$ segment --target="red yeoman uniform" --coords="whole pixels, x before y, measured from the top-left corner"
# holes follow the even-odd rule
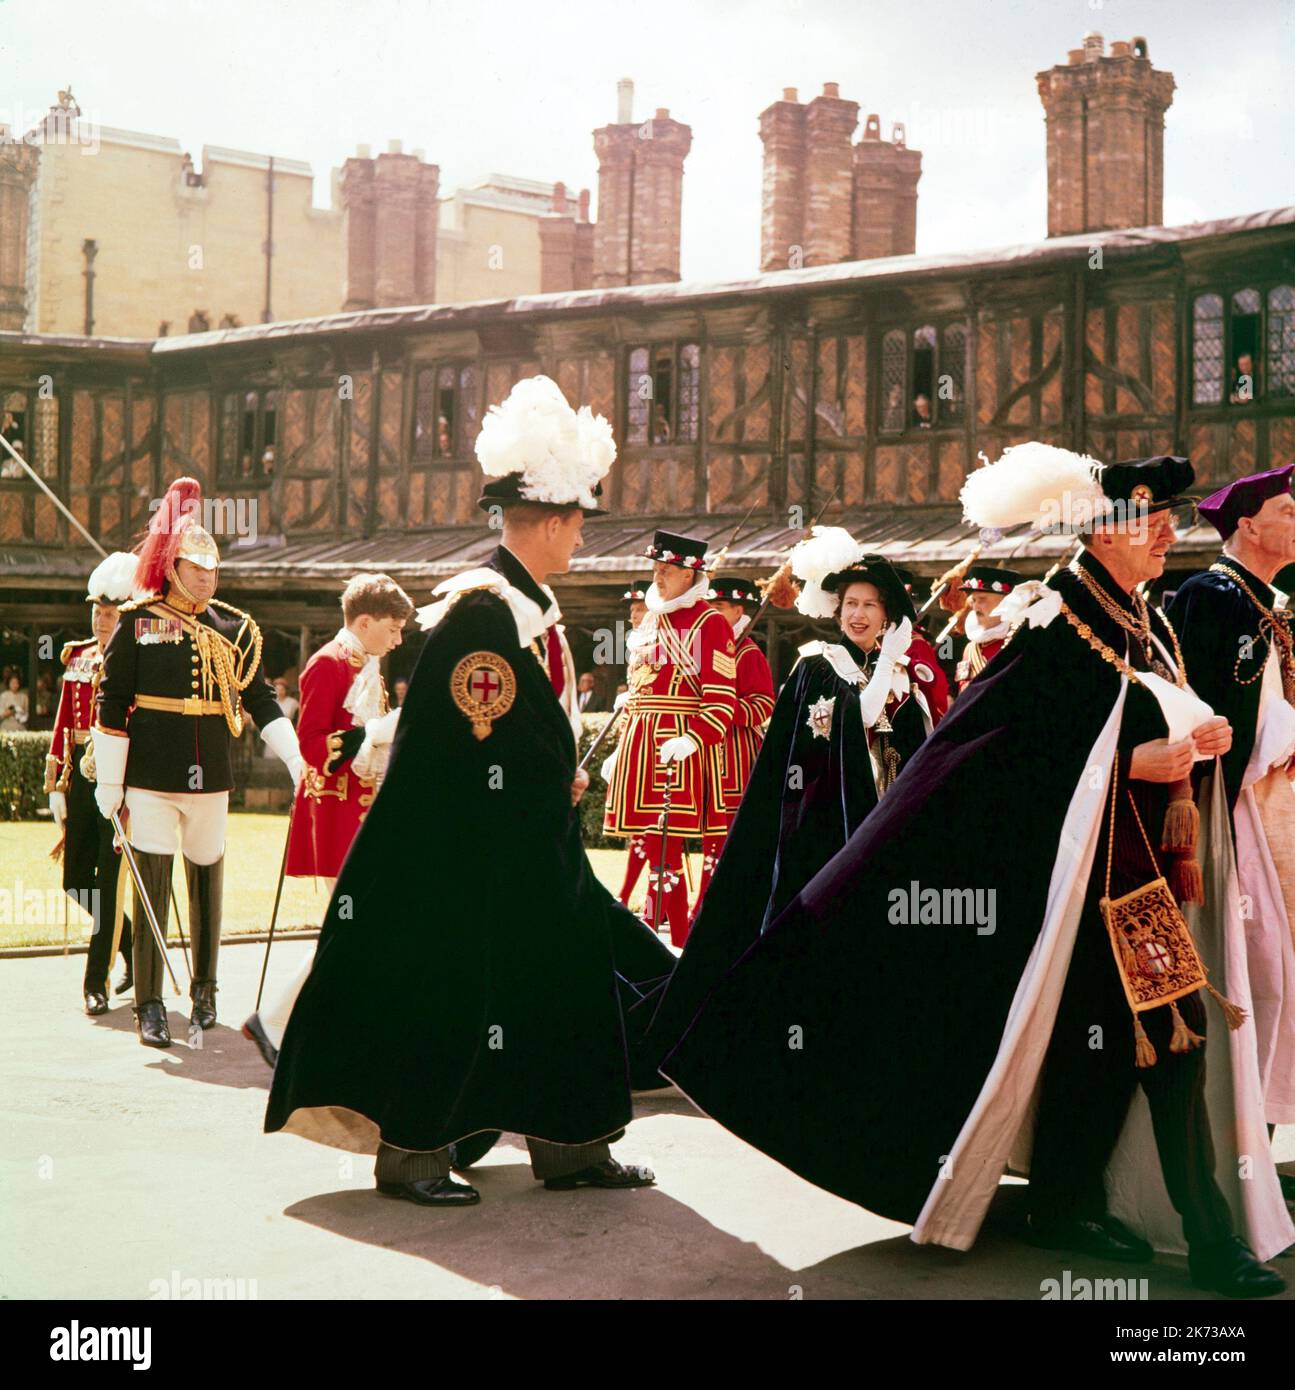
[[[706,829],[703,839],[703,863],[697,898],[693,908],[694,919],[700,907],[752,771],[764,737],[764,730],[776,704],[772,673],[766,656],[749,635],[735,630],[736,702],[733,722],[722,744],[707,750],[712,796],[707,806]],[[744,629],[761,604],[759,592],[750,580],[736,579],[716,579],[709,594],[712,601],[742,603],[746,611],[736,627]]]
[[[710,750],[720,748],[732,723],[736,706],[736,644],[729,623],[705,601],[701,580],[682,599],[662,603],[654,585],[649,592],[649,615],[632,637],[629,670],[630,694],[606,803],[605,828],[610,835],[645,837],[653,896],[647,912],[649,922],[656,916],[655,893],[660,892],[674,945],[683,946],[689,925],[688,893],[683,878],[683,839],[708,832],[707,807],[715,798]],[[648,556],[701,573],[705,543],[659,531]],[[697,751],[667,765],[660,762],[661,747],[683,736],[690,738]],[[669,787],[668,827],[662,844],[662,821]]]
[[[296,729],[305,766],[302,781],[295,798],[286,869],[287,876],[336,878],[358,828],[376,794],[377,774],[362,775],[352,763],[364,739],[365,721],[388,713],[388,697],[374,657],[370,666],[360,641],[344,629],[310,658],[299,679],[301,705]]]

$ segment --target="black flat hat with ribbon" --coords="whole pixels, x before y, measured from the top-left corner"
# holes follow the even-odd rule
[[[1193,499],[1184,495],[1195,479],[1193,466],[1185,456],[1162,455],[1110,464],[1101,470],[1098,478],[1102,491],[1110,501],[1121,505],[1116,513],[1130,510],[1130,504],[1140,512],[1148,514],[1175,507],[1194,505]]]
[[[865,554],[849,566],[824,578],[821,587],[827,593],[839,593],[852,583],[865,582],[872,583],[878,590],[885,605],[888,622],[897,624],[907,617],[912,622],[916,622],[916,612],[911,597],[898,571],[885,557],[878,554]]]
[[[964,592],[989,592],[1006,595],[1022,582],[1023,576],[1019,573],[1009,569],[985,565],[972,565],[967,570],[961,582],[961,587]]]
[[[758,608],[762,601],[758,588],[753,581],[740,577],[721,577],[713,579],[711,589],[707,595],[708,601],[721,601],[736,602],[753,609]]]
[[[653,541],[644,551],[645,556],[655,562],[672,564],[685,569],[699,571],[705,568],[705,557],[708,546],[707,541],[658,529],[654,535]]]
[[[647,592],[648,584],[638,583],[630,586],[622,595],[622,600],[626,602],[635,602],[633,601],[645,602]]]

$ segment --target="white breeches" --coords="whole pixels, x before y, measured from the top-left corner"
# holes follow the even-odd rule
[[[125,804],[129,814],[128,834],[133,847],[147,854],[174,855],[178,839],[183,856],[197,866],[215,864],[224,855],[226,823],[228,812],[228,792],[211,793],[165,792],[128,787],[125,793]]]

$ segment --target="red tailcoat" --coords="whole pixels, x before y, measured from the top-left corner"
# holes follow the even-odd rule
[[[907,669],[912,687],[921,692],[931,719],[932,726],[938,723],[947,711],[950,701],[950,693],[948,679],[930,643],[922,636],[915,636],[907,649],[908,664]],[[886,705],[887,716],[892,715],[903,702],[892,695]]]
[[[956,675],[959,692],[965,688],[1003,647],[1006,639],[999,638],[989,642],[979,643],[968,640],[961,659],[957,664]]]
[[[743,635],[736,643],[736,707],[733,721],[723,742],[707,750],[710,782],[715,803],[708,811],[708,820],[715,822],[708,829],[726,830],[731,826],[763,740],[763,730],[773,711],[775,698],[771,669],[765,655],[750,637]]]
[[[296,728],[304,764],[302,782],[295,798],[286,869],[288,877],[336,877],[376,791],[376,779],[360,777],[350,763],[363,740],[363,732],[343,703],[366,658],[333,639],[312,656],[300,676],[300,709]]]
[[[45,791],[67,791],[71,780],[73,758],[79,758],[93,719],[96,680],[103,658],[94,637],[65,644],[60,654],[64,669],[57,713],[46,762]]]
[[[671,787],[669,829],[672,836],[723,832],[728,821],[711,825],[715,795],[707,789],[712,767],[711,750],[719,750],[734,719],[736,703],[736,644],[728,620],[702,600],[686,608],[657,616],[658,636],[655,646],[635,653],[629,671],[630,692],[623,733],[606,802],[605,827],[609,834],[628,836],[657,828],[668,783]],[[699,747],[698,753],[666,768],[658,762],[658,749],[668,738],[688,734]]]

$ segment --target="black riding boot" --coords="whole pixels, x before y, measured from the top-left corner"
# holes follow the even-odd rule
[[[197,865],[185,858],[185,868],[190,906],[190,929],[193,969],[191,1022],[205,1031],[216,1024],[216,975],[223,902],[223,856],[212,865]]]
[[[134,930],[133,953],[137,1029],[142,1045],[168,1048],[171,1044],[164,998],[164,967],[161,953],[148,924],[148,916],[136,885],[134,889]],[[144,887],[164,940],[166,936],[173,856],[156,854],[133,850],[134,855]]]

